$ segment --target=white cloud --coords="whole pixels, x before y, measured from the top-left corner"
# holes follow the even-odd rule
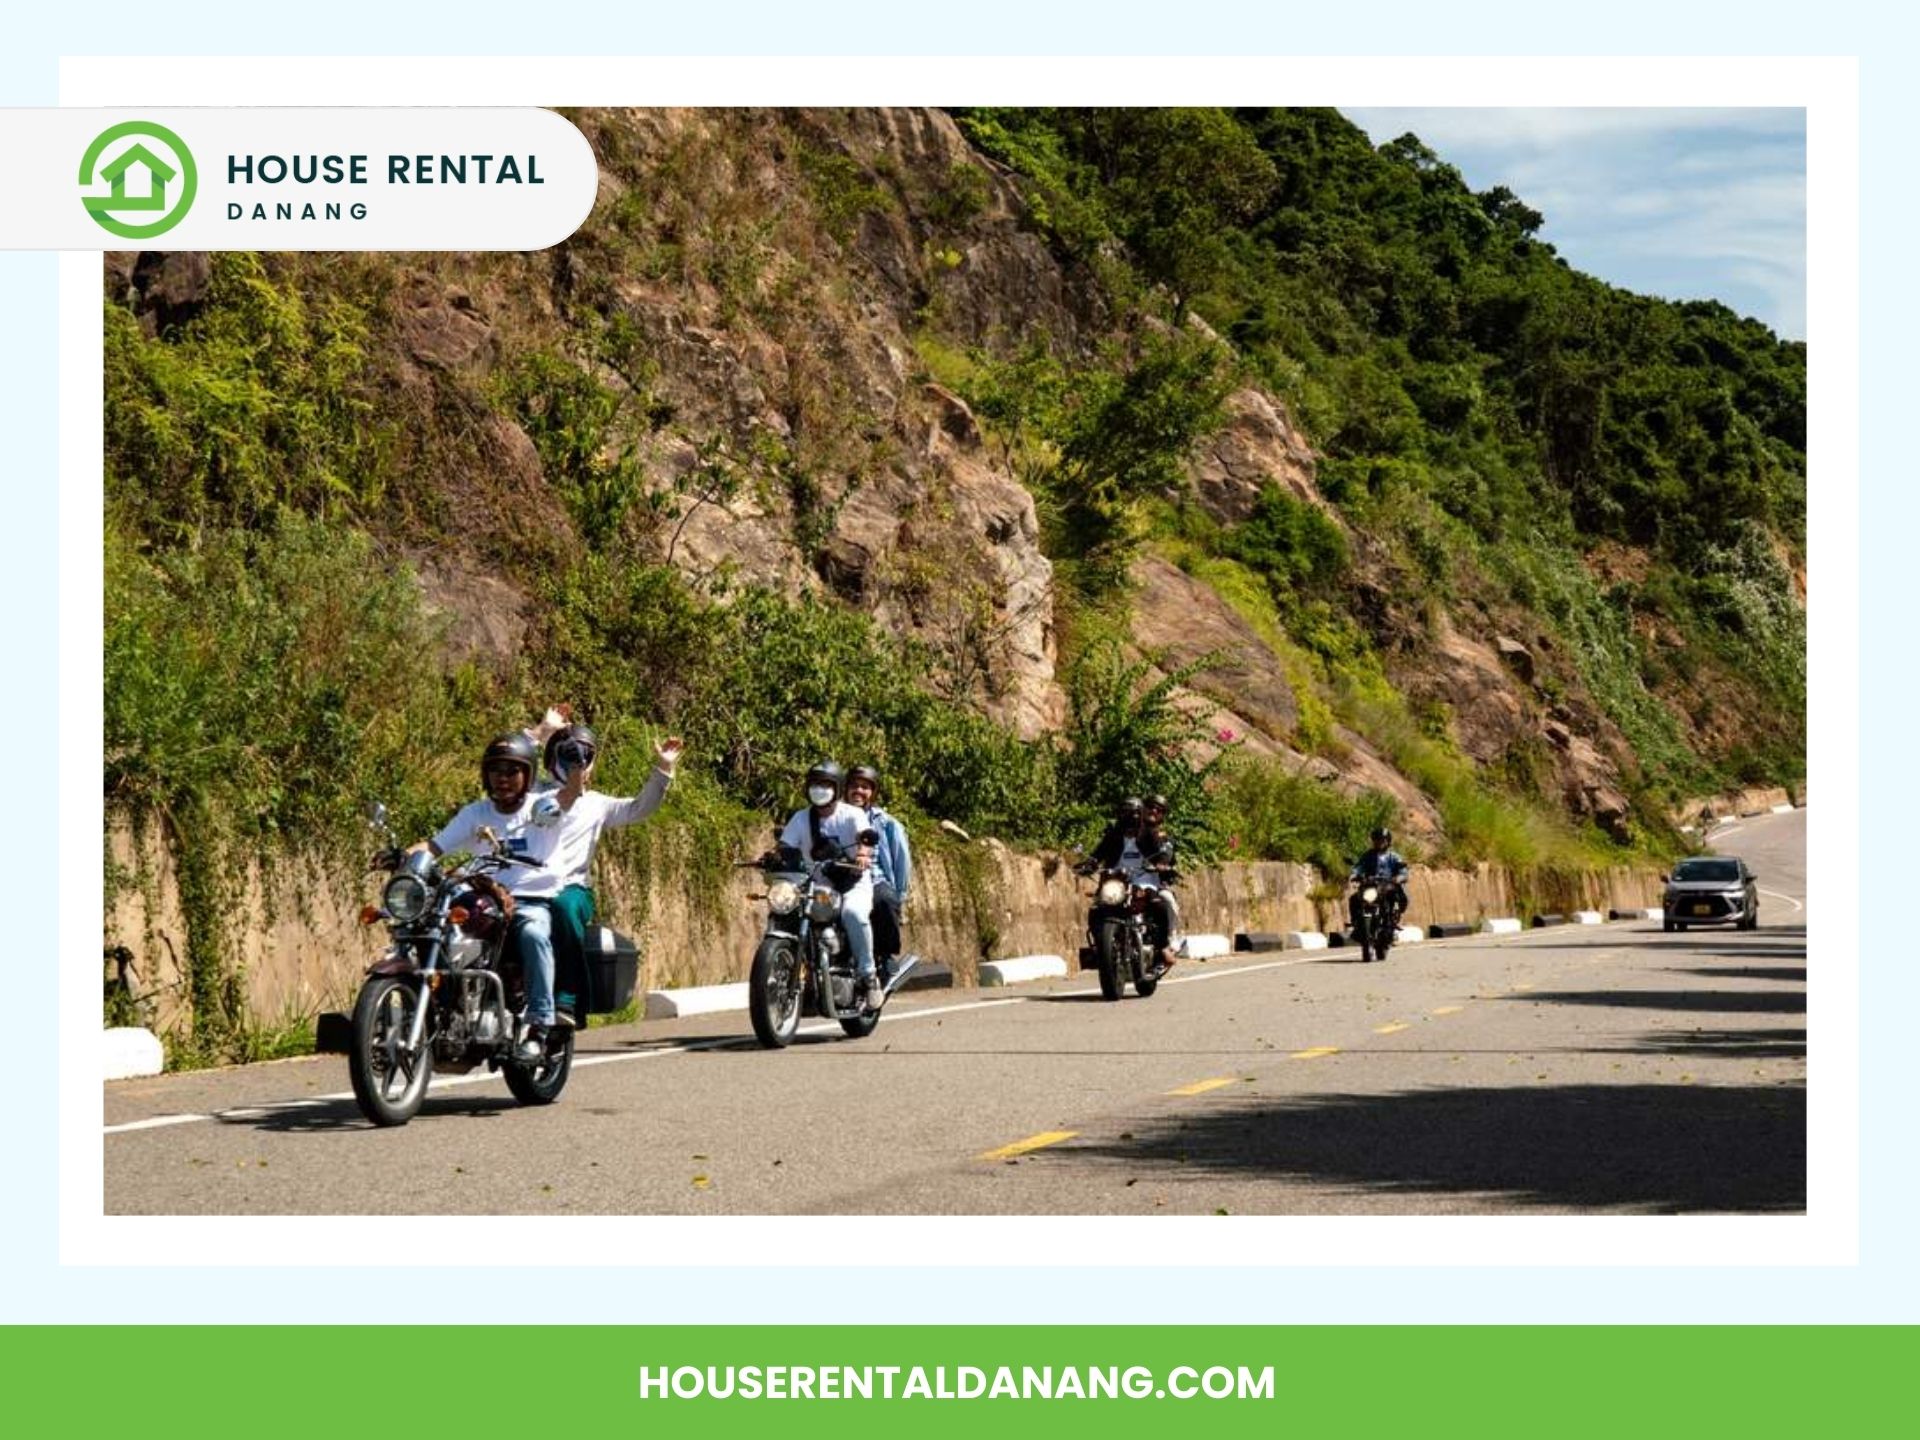
[[[1805,119],[1801,109],[1620,108],[1565,109],[1356,109],[1344,111],[1378,143],[1412,131],[1479,190],[1505,184],[1547,217],[1542,233],[1572,265],[1619,287],[1672,298],[1716,298],[1794,338],[1805,334]]]

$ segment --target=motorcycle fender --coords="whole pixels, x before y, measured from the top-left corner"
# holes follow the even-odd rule
[[[402,953],[391,952],[368,967],[366,973],[368,977],[410,975],[416,973],[416,968],[412,960]]]

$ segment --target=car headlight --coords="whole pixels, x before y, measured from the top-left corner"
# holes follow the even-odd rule
[[[809,909],[809,918],[816,923],[822,923],[832,920],[840,909],[841,897],[836,891],[825,887],[815,889],[812,893]]]
[[[385,888],[382,905],[394,922],[411,923],[425,914],[429,904],[430,892],[425,882],[415,874],[403,873],[394,876]]]
[[[1361,898],[1366,903],[1371,904],[1377,901],[1379,894],[1378,887],[1368,886],[1361,891]]]
[[[1127,885],[1123,880],[1116,878],[1108,878],[1100,883],[1097,897],[1100,904],[1107,906],[1117,906],[1125,901],[1127,894]]]
[[[776,879],[768,886],[767,899],[771,912],[780,915],[792,914],[800,905],[800,888],[792,881],[784,879]]]

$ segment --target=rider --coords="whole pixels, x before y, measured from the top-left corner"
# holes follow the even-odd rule
[[[585,1011],[585,929],[595,920],[595,898],[590,885],[592,858],[602,829],[624,827],[645,820],[659,807],[672,780],[683,747],[679,737],[669,737],[655,745],[656,768],[638,796],[625,800],[587,789],[597,757],[597,738],[587,725],[569,723],[549,734],[542,757],[553,782],[535,795],[533,824],[554,833],[544,870],[533,872],[523,887],[514,890],[537,946],[543,921],[548,931],[545,964],[577,993],[561,993],[558,1014],[565,1021],[570,1003]],[[557,967],[555,955],[566,962],[565,968]]]
[[[902,948],[900,917],[908,896],[912,874],[912,857],[905,826],[878,803],[880,776],[873,766],[856,765],[847,772],[846,797],[849,804],[866,812],[866,823],[879,837],[874,849],[875,866],[872,923],[877,966],[883,975],[889,973]]]
[[[1148,918],[1160,967],[1168,970],[1174,963],[1173,948],[1179,934],[1178,911],[1171,888],[1174,860],[1172,840],[1161,831],[1167,814],[1167,801],[1158,793],[1145,800],[1131,796],[1124,799],[1083,870],[1120,869],[1131,883],[1138,883],[1149,889]]]
[[[839,764],[823,760],[806,772],[806,793],[809,806],[794,813],[779,836],[779,845],[793,848],[813,860],[844,859],[857,867],[857,877],[842,892],[841,918],[855,966],[856,980],[863,984],[867,1006],[877,1012],[885,999],[875,970],[873,930],[870,917],[874,899],[870,829],[866,812],[841,800],[846,788],[845,776]]]
[[[1410,874],[1410,868],[1401,856],[1391,849],[1393,835],[1386,827],[1377,827],[1371,832],[1369,849],[1356,862],[1349,880],[1356,881],[1372,880],[1381,884],[1390,913],[1390,923],[1396,930],[1408,904],[1405,883]],[[1351,929],[1358,931],[1360,924],[1360,896],[1357,888],[1349,903]]]
[[[482,842],[482,827],[494,831],[505,854],[538,862],[540,868],[514,867],[510,892],[516,900],[513,935],[524,973],[528,1032],[515,1053],[523,1061],[536,1061],[544,1054],[547,1032],[558,1023],[573,1024],[573,1016],[557,1017],[554,1002],[553,903],[567,886],[584,884],[600,828],[636,823],[652,813],[663,798],[681,747],[676,737],[657,746],[658,767],[639,797],[621,801],[584,789],[588,767],[582,767],[562,786],[537,793],[532,789],[540,752],[526,732],[512,732],[495,737],[482,756],[482,777],[488,798],[465,805],[432,839],[422,843],[436,856],[459,850],[474,851]]]

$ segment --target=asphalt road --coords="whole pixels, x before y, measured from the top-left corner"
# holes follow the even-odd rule
[[[1544,1213],[1801,1212],[1806,1201],[1806,1009],[1805,812],[1797,812],[1739,822],[1716,835],[1717,849],[1747,856],[1762,883],[1762,928],[1664,934],[1656,922],[1560,928],[1403,946],[1384,964],[1360,965],[1351,952],[1296,952],[1180,966],[1151,999],[1101,1003],[1090,975],[1044,988],[897,996],[873,1037],[855,1042],[816,1024],[787,1052],[760,1051],[742,1014],[590,1030],[582,1036],[573,1080],[556,1107],[523,1109],[492,1076],[441,1081],[409,1127],[376,1131],[354,1109],[341,1056],[106,1085],[104,1206],[108,1213]]]

